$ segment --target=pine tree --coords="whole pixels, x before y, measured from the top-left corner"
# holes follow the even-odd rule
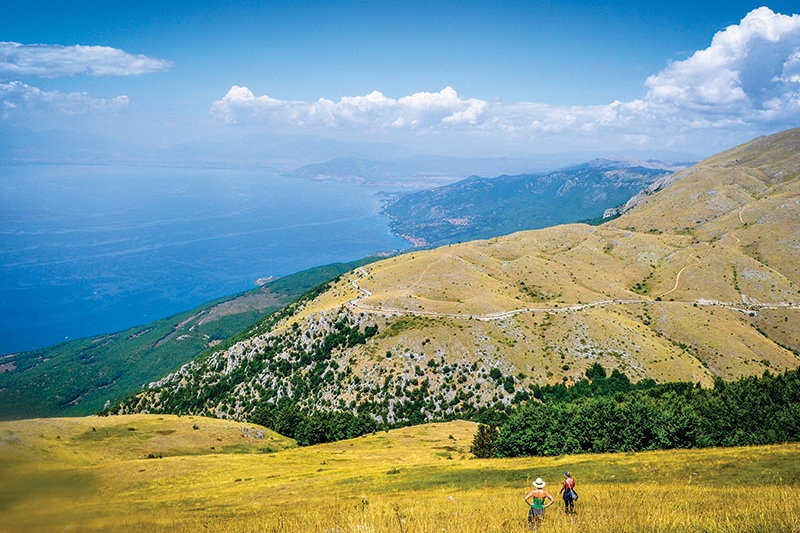
[[[479,424],[477,432],[473,439],[470,452],[478,458],[490,458],[496,456],[497,448],[495,442],[499,434],[499,430],[496,426],[492,426],[483,424]]]

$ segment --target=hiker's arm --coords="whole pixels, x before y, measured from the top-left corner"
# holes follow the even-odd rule
[[[548,500],[549,498],[549,503],[545,503],[544,507],[546,508],[553,504],[555,501],[555,500],[552,495],[548,492],[547,491],[545,495]]]

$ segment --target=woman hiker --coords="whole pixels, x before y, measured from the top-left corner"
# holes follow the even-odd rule
[[[531,507],[528,516],[529,526],[531,530],[535,530],[544,517],[544,510],[555,502],[554,498],[547,490],[543,490],[546,484],[541,478],[537,478],[533,483],[534,488],[524,498],[526,503]]]
[[[565,505],[565,513],[567,514],[574,513],[574,502],[577,498],[577,495],[574,490],[575,484],[575,480],[568,471],[564,471],[564,480],[561,488],[559,492],[562,493],[563,500]]]

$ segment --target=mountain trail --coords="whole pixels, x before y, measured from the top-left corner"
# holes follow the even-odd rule
[[[613,305],[625,305],[642,304],[715,306],[747,314],[755,313],[761,310],[774,309],[800,309],[800,302],[751,303],[744,305],[740,302],[726,302],[704,299],[682,302],[645,299],[609,299],[563,307],[558,306],[542,307],[527,307],[492,313],[480,314],[468,314],[415,310],[378,305],[371,305],[363,303],[363,299],[372,296],[371,292],[359,285],[358,281],[369,276],[368,272],[360,266],[357,270],[362,277],[352,282],[353,286],[363,295],[348,302],[351,307],[358,310],[386,316],[397,315],[448,318],[467,320],[492,321],[501,320],[525,313],[564,313],[582,311],[588,309]],[[675,285],[671,290],[661,295],[662,297],[677,289],[681,275],[689,265],[680,270],[677,275]]]

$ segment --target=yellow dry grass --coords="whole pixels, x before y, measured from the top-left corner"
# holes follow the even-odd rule
[[[575,516],[561,513],[560,499],[548,512],[541,531],[554,532],[800,532],[800,445],[566,457],[477,460],[467,453],[476,425],[466,422],[427,425],[374,434],[362,438],[306,448],[292,448],[289,441],[269,432],[261,439],[243,436],[257,427],[216,420],[139,415],[125,417],[0,422],[0,532],[96,531],[261,532],[481,533],[527,531],[526,507],[522,499],[534,478],[543,477],[556,498],[562,470],[574,471],[580,496]],[[272,443],[277,451],[266,451],[264,441]],[[164,458],[145,458],[156,451]]]
[[[341,361],[378,375],[383,354],[416,353],[415,361],[430,358],[486,367],[500,366],[506,374],[520,378],[520,385],[572,382],[583,377],[587,367],[597,361],[609,369],[620,369],[635,380],[648,377],[661,381],[689,381],[709,384],[715,376],[727,379],[797,368],[800,363],[797,326],[800,322],[800,256],[796,238],[800,230],[800,158],[797,154],[800,129],[755,141],[719,155],[681,173],[682,178],[621,217],[599,227],[573,224],[419,251],[373,263],[351,273],[286,322],[302,322],[316,313],[334,313],[343,308],[367,316],[384,334],[340,356]],[[394,358],[390,366],[395,373],[413,373],[413,363],[403,366]]]

